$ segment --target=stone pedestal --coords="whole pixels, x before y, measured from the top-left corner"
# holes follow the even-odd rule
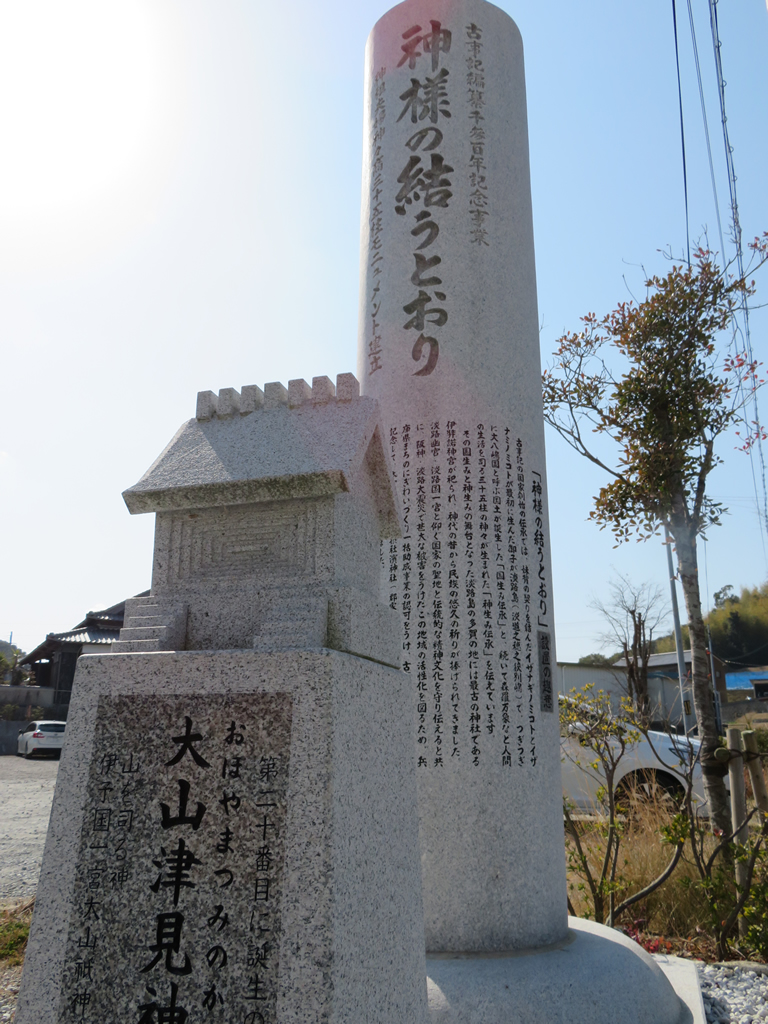
[[[214,1019],[242,1022],[359,1019],[390,1022],[424,1019],[423,924],[418,889],[418,864],[412,729],[401,714],[405,676],[396,670],[335,651],[264,653],[244,651],[196,652],[86,656],[80,662],[46,848],[17,1018],[18,1022],[72,1021],[72,1007],[86,1009],[83,1020],[140,1020],[139,1006],[169,1007],[172,996],[193,1022]],[[174,875],[180,840],[191,862],[174,899]],[[161,926],[171,952],[151,967]],[[169,764],[182,749],[187,720],[194,740],[178,762]],[[182,816],[189,823],[165,825]]]
[[[692,1007],[684,1002],[654,959],[631,940],[615,931],[585,920],[570,919],[570,927],[564,940],[542,949],[508,953],[463,955],[457,954],[432,954],[427,957],[430,1024],[599,1024],[705,1024],[697,1014],[697,999],[691,998]],[[688,976],[674,975],[687,996],[692,996]],[[689,965],[696,986],[695,966]]]

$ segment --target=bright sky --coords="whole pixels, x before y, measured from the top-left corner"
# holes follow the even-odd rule
[[[368,31],[387,8],[378,0],[323,4],[296,0],[290,8],[252,0],[5,0],[0,5],[0,313],[0,532],[4,578],[0,594],[0,635],[29,651],[50,632],[70,628],[90,609],[112,604],[150,586],[153,517],[128,515],[120,492],[140,478],[182,422],[194,414],[196,391],[355,370],[360,189],[363,51]],[[685,232],[671,6],[668,2],[505,2],[525,41],[542,352],[545,363],[560,333],[588,311],[605,312],[628,294],[622,276],[637,294],[642,290],[641,263],[650,271],[666,267],[656,250],[684,248]],[[554,435],[547,438],[558,657],[569,661],[596,649],[600,623],[588,601],[605,597],[612,569],[666,585],[665,554],[657,542],[614,549],[611,538],[586,521],[601,476]],[[765,176],[768,163],[768,15],[763,0],[722,0],[719,11],[728,112],[745,240],[768,228]],[[707,605],[716,588],[759,584],[768,577],[767,545],[756,513],[750,461],[726,439],[711,490],[732,508],[724,526],[711,532],[703,586]],[[678,2],[692,235],[707,227],[713,247],[720,247],[685,5]],[[727,190],[706,0],[693,1],[721,209],[727,239]],[[752,318],[754,352],[765,358],[765,313]]]

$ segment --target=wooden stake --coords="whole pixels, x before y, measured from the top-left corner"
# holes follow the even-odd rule
[[[738,845],[745,846],[748,838],[748,825],[745,820],[747,815],[744,773],[744,761],[742,753],[741,730],[730,726],[727,730],[727,743],[730,754],[729,771],[732,828],[735,833],[734,840]],[[742,890],[746,884],[747,869],[743,860],[737,860],[735,866],[735,876],[737,884]],[[740,937],[745,934],[747,925],[741,915],[738,923]]]
[[[763,819],[768,818],[768,788],[766,784],[761,761],[757,755],[747,760],[747,766],[749,771],[756,804]],[[757,737],[755,731],[748,730],[741,733],[745,751],[749,754],[758,755],[758,750]]]

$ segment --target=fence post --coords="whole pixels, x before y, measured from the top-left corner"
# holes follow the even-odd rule
[[[742,737],[744,748],[748,756],[747,762],[756,803],[762,818],[768,817],[768,791],[758,750],[757,738],[753,729],[742,732]]]
[[[747,815],[744,773],[744,760],[742,752],[741,732],[738,728],[731,727],[727,728],[727,743],[730,754],[729,771],[732,829],[735,833],[734,840],[740,846],[746,845],[748,838],[748,825],[745,820]],[[735,860],[735,876],[736,882],[742,892],[746,884],[746,863],[742,860]],[[741,915],[738,924],[741,937],[746,933],[746,923]]]

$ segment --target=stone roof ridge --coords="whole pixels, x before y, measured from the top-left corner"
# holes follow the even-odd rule
[[[384,536],[400,536],[400,504],[376,400],[361,394],[359,384],[353,373],[338,374],[335,387],[329,377],[314,377],[311,388],[303,379],[290,380],[287,388],[279,382],[267,383],[263,390],[256,385],[198,394],[197,415],[185,423],[140,480],[122,494],[131,514],[326,496],[351,490],[360,472],[371,475]]]
[[[240,392],[231,387],[223,388],[217,394],[209,390],[197,392],[196,419],[204,421],[214,418],[227,418],[237,415],[241,416],[282,406],[294,409],[307,404],[322,405],[332,402],[343,402],[354,401],[360,397],[360,385],[353,373],[341,373],[336,376],[336,384],[327,376],[313,376],[311,388],[304,379],[289,380],[287,390],[281,382],[266,382],[263,390],[257,385],[249,385],[242,387]]]

